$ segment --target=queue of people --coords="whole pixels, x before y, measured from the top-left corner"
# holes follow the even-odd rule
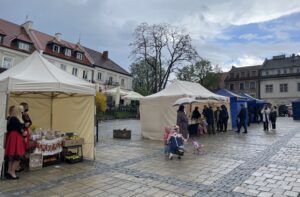
[[[22,171],[21,162],[25,159],[25,155],[26,151],[29,147],[29,128],[32,123],[28,113],[29,108],[27,103],[22,103],[17,106],[11,106],[8,111],[7,124],[7,129],[5,141],[5,161],[6,165],[5,174],[6,178],[14,180],[19,179],[16,173]]]
[[[263,123],[263,130],[265,131],[269,131],[270,129],[275,130],[276,130],[277,109],[276,106],[271,107],[271,108],[267,105],[265,105],[258,114],[257,116]],[[237,116],[237,124],[238,130],[235,132],[239,133],[242,127],[244,128],[244,132],[242,133],[247,133],[247,125],[250,126],[251,118],[251,117],[247,111],[246,107],[242,104],[241,103],[241,108]],[[248,125],[247,122],[247,114],[248,116]]]

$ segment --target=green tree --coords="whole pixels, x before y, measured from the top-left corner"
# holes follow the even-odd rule
[[[185,62],[194,60],[198,55],[196,51],[193,47],[191,43],[191,37],[182,30],[178,28],[165,24],[154,25],[150,25],[146,23],[142,23],[135,29],[134,34],[134,41],[129,45],[133,48],[131,54],[134,59],[135,63],[139,64],[143,61],[144,66],[147,67],[146,71],[151,71],[151,75],[146,75],[152,79],[148,79],[152,84],[146,88],[152,88],[148,92],[155,93],[165,88],[168,81],[170,75],[174,70],[175,68]]]
[[[219,87],[219,86],[221,78],[222,71],[220,67],[217,65],[215,66],[214,66],[212,71],[208,73],[207,74],[203,79],[202,81],[202,85],[208,89],[212,91],[214,91],[220,88]]]
[[[183,68],[179,69],[178,70],[176,74],[178,79],[182,80],[195,82],[198,83],[203,84],[203,79],[212,71],[212,67],[210,62],[208,60],[202,59],[201,60],[196,62],[195,64],[184,66]]]

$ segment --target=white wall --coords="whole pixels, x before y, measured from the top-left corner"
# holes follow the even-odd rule
[[[14,66],[19,63],[31,54],[24,53],[14,50],[3,47],[0,46],[0,67],[2,67],[4,57],[8,57],[13,58],[12,66]]]
[[[79,64],[69,61],[68,61],[51,56],[44,54],[43,55],[44,57],[59,68],[61,68],[61,64],[67,65],[66,66],[66,72],[72,74],[72,71],[75,66],[78,70],[77,73],[77,77],[82,79],[83,77],[83,72],[85,69],[88,73],[87,80],[91,82],[92,80],[92,78],[93,68]]]
[[[300,78],[284,78],[282,79],[272,79],[262,80],[260,83],[260,93],[261,99],[263,99],[275,103],[290,104],[291,101],[300,98],[300,91],[298,91],[298,85],[296,84],[300,83]],[[288,92],[280,92],[280,84],[284,84],[285,83],[289,84],[288,85]],[[271,93],[266,93],[266,89],[265,85],[273,84],[273,92]]]
[[[120,85],[122,89],[128,90],[132,90],[132,77],[118,73],[110,71],[97,67],[96,68],[94,74],[94,80],[99,84],[102,89],[104,89],[104,84],[108,79],[109,81],[109,77],[111,77],[113,78],[113,82],[118,82]],[[102,77],[101,80],[98,80],[98,74],[99,72],[102,73]],[[121,80],[124,79],[124,86],[121,86]]]

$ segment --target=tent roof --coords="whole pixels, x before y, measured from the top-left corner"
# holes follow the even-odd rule
[[[247,98],[243,96],[241,96],[230,91],[226,89],[221,89],[219,90],[215,93],[223,96],[226,96],[231,98],[235,98],[239,100],[247,100]]]
[[[123,99],[134,100],[141,100],[139,99],[144,98],[144,96],[136,92],[132,91],[128,92],[128,94],[122,97]]]
[[[246,93],[241,93],[241,96],[243,96],[247,98],[247,101],[256,101],[258,103],[268,103],[266,101],[258,99],[255,98]]]
[[[119,94],[122,95],[126,95],[130,92],[128,91],[126,91],[121,89],[120,86],[107,90],[105,90],[104,93],[107,94],[116,95],[118,92],[119,90]]]
[[[0,91],[4,90],[9,92],[13,91],[20,92],[58,92],[75,93],[88,94],[95,95],[95,85],[93,84],[78,78],[58,68],[40,55],[36,50],[34,53],[18,64],[10,69],[0,74]]]
[[[185,97],[183,96],[188,96],[200,98],[211,98],[219,100],[225,100],[228,98],[211,92],[202,86],[200,84],[186,81],[174,80],[172,84],[171,84],[167,87],[159,92],[143,98],[145,99],[149,99],[161,97],[165,97],[180,96]]]

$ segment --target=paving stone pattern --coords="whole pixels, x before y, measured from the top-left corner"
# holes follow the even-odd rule
[[[238,134],[232,131],[215,135],[205,135],[197,138],[204,146],[203,154],[193,154],[193,147],[191,143],[185,144],[186,152],[182,159],[175,158],[171,160],[164,154],[162,142],[146,140],[141,138],[139,121],[135,120],[101,122],[99,127],[100,133],[100,141],[96,147],[96,160],[71,165],[67,164],[61,164],[57,166],[50,166],[40,170],[20,173],[20,179],[16,181],[0,181],[0,196],[106,196],[152,196],[156,197],[165,196],[241,196],[257,196],[262,197],[275,196],[300,196],[300,124],[289,118],[278,118],[277,131],[263,132],[262,125],[251,125],[248,134]],[[127,128],[132,129],[132,140],[112,139],[112,130]]]

